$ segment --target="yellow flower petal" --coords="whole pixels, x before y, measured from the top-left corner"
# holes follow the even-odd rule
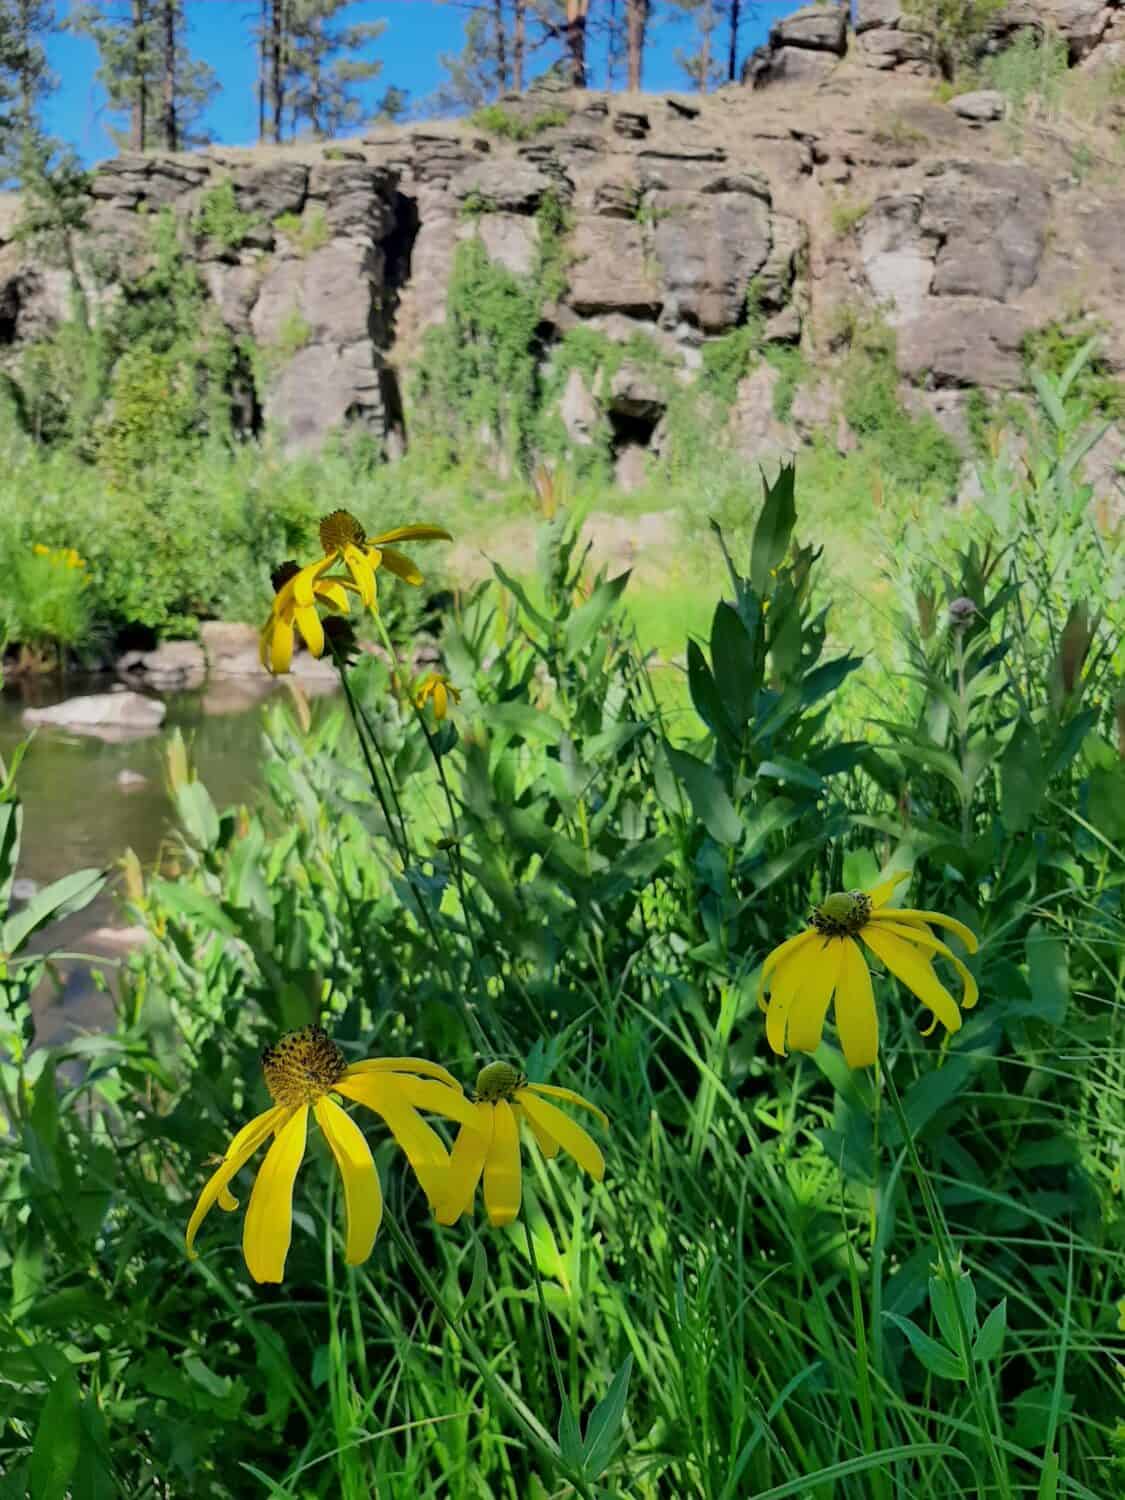
[[[381,1188],[370,1150],[355,1122],[326,1095],[315,1102],[314,1112],[336,1161],[344,1186],[346,1226],[346,1262],[351,1265],[363,1264],[371,1253],[383,1212]]]
[[[303,568],[287,582],[277,596],[277,602],[280,607],[288,594],[296,607],[307,607],[313,604],[316,581],[330,568],[335,556],[329,555]]]
[[[559,1099],[586,1110],[595,1115],[606,1130],[610,1128],[609,1120],[602,1110],[569,1088],[538,1083],[530,1083],[526,1086],[535,1093]]]
[[[295,623],[312,655],[317,658],[323,655],[325,643],[324,630],[315,607],[298,607],[295,611]]]
[[[527,1088],[517,1091],[516,1098],[529,1119],[558,1141],[561,1147],[588,1173],[598,1181],[603,1179],[605,1166],[603,1154],[589,1134],[554,1105],[543,1099],[537,1097]]]
[[[376,595],[375,575],[371,563],[363,551],[352,543],[343,548],[343,559],[350,572],[363,603],[369,607],[374,607]]]
[[[808,928],[774,948],[765,958],[759,978],[758,997],[760,1009],[766,1009],[763,999],[769,977],[781,962],[818,936],[815,928]]]
[[[273,622],[271,632],[269,670],[276,675],[289,673],[294,645],[294,631],[292,625],[286,620],[279,618]]]
[[[395,548],[383,546],[379,549],[381,554],[381,564],[405,583],[416,586],[423,582],[423,575],[411,559]]]
[[[791,1050],[811,1053],[820,1045],[829,1002],[838,978],[844,942],[836,937],[828,941],[822,949],[807,949],[798,961],[803,962],[804,980],[798,993],[794,995],[789,1011],[788,1044]]]
[[[420,1117],[401,1091],[399,1080],[388,1074],[368,1074],[356,1076],[346,1075],[333,1085],[335,1090],[371,1109],[383,1119],[406,1155],[419,1182],[431,1203],[443,1194],[446,1184],[449,1159],[445,1146],[435,1131]]]
[[[883,907],[892,896],[898,885],[910,878],[910,871],[899,871],[866,892],[871,902],[872,910],[876,911]]]
[[[879,930],[891,932],[908,942],[915,944],[944,957],[956,968],[962,980],[964,988],[960,1003],[961,1009],[972,1009],[979,999],[979,989],[974,977],[960,958],[943,942],[922,926],[881,920],[878,924]]]
[[[841,962],[837,983],[834,1013],[837,1031],[848,1067],[855,1069],[871,1066],[876,1061],[878,1052],[878,1022],[870,973],[862,951],[852,938],[845,938],[842,943]]]
[[[493,1106],[485,1101],[472,1106],[476,1115],[475,1127],[464,1126],[459,1132],[450,1155],[445,1192],[434,1205],[436,1218],[442,1225],[452,1225],[470,1208],[492,1143],[493,1125]]]
[[[381,548],[384,543],[392,543],[400,541],[423,540],[452,540],[451,534],[443,528],[427,524],[413,524],[396,528],[377,536],[367,538],[367,545]]]
[[[443,1067],[424,1059],[407,1056],[403,1057],[384,1057],[357,1061],[349,1066],[343,1077],[360,1076],[366,1073],[398,1072],[422,1075],[440,1080],[452,1088],[460,1092],[461,1086],[452,1074]]]
[[[979,944],[975,934],[964,924],[958,920],[937,912],[913,909],[891,909],[873,916],[870,920],[888,920],[908,925],[934,925],[943,927],[955,934],[971,954],[977,952]]]
[[[522,1182],[518,1126],[510,1104],[502,1098],[494,1104],[492,1141],[484,1165],[484,1196],[486,1209],[490,1223],[499,1227],[512,1223],[518,1215],[521,1200]]]
[[[868,923],[860,934],[867,945],[883,962],[934,1014],[952,1034],[961,1027],[961,1016],[952,997],[936,976],[929,961],[912,946],[880,925]]]
[[[779,1055],[786,1055],[786,1037],[791,1007],[807,979],[810,964],[815,964],[820,947],[805,945],[791,949],[785,960],[776,970],[772,979],[770,1000],[766,1016],[767,1039],[773,1051]]]
[[[557,1155],[560,1148],[559,1143],[552,1137],[517,1103],[513,1103],[513,1107],[518,1119],[526,1122],[542,1154],[548,1159],[552,1159]]]
[[[303,1104],[295,1109],[289,1121],[278,1131],[254,1183],[244,1223],[243,1246],[247,1267],[256,1282],[281,1283],[292,1232],[292,1196],[296,1174],[305,1153],[309,1107]]]
[[[194,1241],[200,1225],[217,1200],[225,1210],[237,1208],[237,1202],[229,1192],[228,1184],[268,1137],[278,1121],[284,1121],[291,1112],[287,1107],[275,1105],[243,1126],[231,1141],[221,1163],[204,1187],[193,1211],[186,1232],[186,1247],[189,1258],[195,1259]]]
[[[316,595],[323,600],[339,613],[350,614],[350,607],[347,588],[342,582],[331,580],[325,580],[316,585]]]
[[[459,1088],[451,1088],[443,1082],[403,1075],[394,1077],[395,1090],[408,1102],[416,1108],[439,1114],[476,1129],[478,1123],[473,1102],[468,1099]]]

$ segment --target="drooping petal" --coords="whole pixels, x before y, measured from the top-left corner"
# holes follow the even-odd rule
[[[369,1073],[399,1072],[422,1075],[440,1080],[456,1090],[461,1091],[461,1086],[452,1074],[443,1067],[424,1059],[408,1056],[403,1057],[384,1057],[357,1061],[349,1066],[344,1077]]]
[[[876,1061],[878,1050],[878,1021],[870,973],[862,951],[851,937],[843,940],[834,1011],[837,1031],[847,1064],[854,1069],[870,1066]]]
[[[416,1108],[439,1114],[475,1129],[477,1124],[474,1105],[459,1089],[454,1089],[442,1082],[405,1075],[396,1075],[394,1079],[395,1086],[400,1095]]]
[[[490,1103],[481,1102],[473,1106],[477,1116],[474,1128],[463,1126],[459,1132],[450,1155],[445,1190],[434,1204],[435,1215],[439,1223],[450,1226],[470,1208],[492,1144],[494,1108]]]
[[[423,575],[411,559],[394,547],[380,546],[381,564],[405,583],[416,586],[423,582]]]
[[[325,642],[324,631],[316,607],[308,607],[298,607],[295,611],[295,622],[311,654],[315,657],[323,656]]]
[[[921,947],[932,953],[940,954],[955,967],[962,980],[964,988],[960,1003],[961,1009],[970,1009],[977,1004],[979,996],[977,981],[962,960],[941,940],[935,936],[925,926],[881,920],[878,924],[879,930],[891,932],[905,941]]]
[[[952,1034],[961,1027],[961,1017],[953,998],[937,977],[929,961],[915,948],[879,924],[868,923],[860,932],[864,942],[922,1003],[927,1006]]]
[[[355,583],[363,603],[369,607],[374,607],[376,594],[375,574],[370,561],[363,551],[354,544],[349,544],[343,550],[343,559]]]
[[[396,528],[376,536],[367,538],[367,545],[382,548],[384,543],[394,543],[400,541],[425,540],[452,540],[451,534],[443,528],[427,524],[413,524]]]
[[[513,1103],[513,1108],[517,1116],[517,1120],[526,1122],[541,1152],[548,1160],[556,1157],[560,1148],[559,1142],[549,1135],[519,1103]]]
[[[788,1027],[788,1044],[791,1050],[811,1053],[819,1046],[830,999],[837,982],[844,943],[839,939],[832,939],[821,950],[808,948],[798,957],[804,968],[804,981],[791,1002]]]
[[[339,613],[350,614],[350,607],[347,588],[343,582],[334,580],[324,580],[316,585],[316,596],[324,601]]]
[[[866,892],[871,902],[872,910],[877,911],[886,904],[892,896],[898,885],[905,881],[909,880],[911,871],[898,871]]]
[[[494,1104],[492,1142],[484,1164],[484,1196],[486,1209],[490,1223],[499,1227],[512,1223],[518,1215],[522,1190],[522,1181],[518,1127],[513,1111],[507,1100],[501,1099]]]
[[[294,630],[289,620],[279,617],[273,622],[270,634],[269,669],[275,675],[289,673],[294,647]]]
[[[539,1083],[530,1083],[526,1086],[535,1093],[559,1099],[586,1110],[595,1115],[606,1130],[610,1128],[609,1120],[602,1110],[572,1090],[563,1087]]]
[[[759,978],[758,997],[760,1009],[766,1009],[763,998],[770,975],[775,971],[780,963],[799,951],[799,949],[813,940],[819,935],[814,928],[808,928],[774,948],[765,958]]]
[[[517,1090],[516,1098],[530,1120],[559,1142],[560,1146],[587,1172],[599,1182],[603,1179],[605,1166],[603,1153],[587,1132],[553,1104],[532,1094],[529,1089]]]
[[[810,944],[791,950],[784,963],[777,968],[772,979],[770,1000],[766,1016],[767,1039],[773,1051],[779,1055],[785,1055],[787,1033],[791,1008],[807,979],[810,964],[815,962],[820,949]],[[821,939],[822,944],[832,940]]]
[[[448,706],[448,696],[446,687],[443,681],[439,678],[435,683],[433,691],[433,698],[435,718],[439,722],[445,719]]]
[[[934,925],[945,928],[955,934],[970,953],[975,953],[979,946],[976,935],[963,923],[958,920],[941,913],[924,910],[910,909],[891,909],[872,916],[871,921],[889,920],[902,924],[913,926]]]
[[[336,1161],[344,1186],[346,1226],[346,1262],[351,1265],[360,1265],[370,1255],[382,1217],[383,1203],[379,1179],[369,1147],[355,1122],[331,1099],[325,1096],[315,1101],[314,1112]]]
[[[336,1091],[370,1108],[383,1119],[406,1156],[429,1201],[434,1204],[445,1192],[449,1160],[448,1153],[439,1136],[419,1115],[401,1091],[401,1081],[386,1073],[343,1077],[333,1086]]]
[[[303,568],[286,584],[278,597],[279,601],[283,598],[287,591],[291,591],[293,603],[295,607],[307,607],[313,604],[315,583],[327,571],[334,561],[334,555],[328,555]]]
[[[285,1106],[276,1105],[254,1118],[239,1130],[229,1145],[222,1161],[203,1188],[189,1221],[186,1233],[186,1247],[189,1258],[197,1258],[193,1246],[200,1225],[217,1200],[227,1212],[237,1207],[237,1201],[229,1191],[228,1184],[270,1135],[277,1121],[285,1119],[291,1111]]]
[[[255,1281],[279,1283],[282,1279],[292,1233],[292,1200],[295,1178],[305,1152],[309,1106],[303,1104],[294,1110],[291,1118],[277,1133],[254,1183],[244,1223],[243,1248],[248,1269]]]

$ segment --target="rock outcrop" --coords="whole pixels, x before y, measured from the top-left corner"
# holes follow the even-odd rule
[[[745,68],[745,83],[703,97],[555,92],[545,117],[542,97],[500,101],[518,127],[502,140],[460,121],[379,131],[356,141],[164,156],[124,155],[97,168],[92,180],[88,237],[77,256],[104,268],[89,296],[111,303],[152,263],[152,216],[168,208],[181,219],[217,319],[260,353],[259,418],[292,448],[310,448],[341,427],[359,427],[394,455],[408,439],[402,389],[429,327],[442,322],[458,246],[476,239],[489,258],[531,285],[551,250],[557,275],[538,330],[546,372],[560,338],[580,323],[625,346],[641,334],[686,380],[702,365],[708,344],[758,316],[765,344],[799,344],[818,370],[782,420],[771,410],[776,374],[759,374],[738,393],[731,430],[742,451],[786,452],[819,422],[839,425],[830,364],[850,322],[875,317],[893,329],[903,399],[933,413],[953,435],[964,434],[967,392],[1007,393],[1023,383],[1023,337],[1066,312],[1078,325],[1101,331],[1108,366],[1125,376],[1125,190],[1110,172],[1081,174],[1066,133],[1009,129],[1003,96],[985,90],[938,102],[930,43],[898,0],[857,0],[854,6],[810,5],[781,21]],[[574,368],[558,384],[558,418],[574,448],[590,446],[611,419],[622,482],[635,483],[661,442],[669,391],[627,362],[598,382]],[[14,235],[19,205],[0,199],[0,363],[16,364],[22,344],[43,336],[68,315],[67,279]],[[1021,28],[1056,26],[1076,66],[1119,65],[1125,45],[1125,0],[1012,0],[998,16],[987,45],[999,46]],[[140,675],[194,676],[197,656],[133,664]],[[1091,127],[1087,159],[1112,161],[1112,144]],[[223,661],[251,660],[253,642],[215,644]]]

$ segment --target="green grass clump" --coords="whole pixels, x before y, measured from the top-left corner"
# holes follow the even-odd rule
[[[239,208],[233,181],[229,178],[224,178],[205,189],[201,196],[195,222],[199,233],[214,241],[225,250],[236,250],[242,246],[259,221],[255,215],[247,213]]]
[[[477,128],[502,139],[520,142],[532,139],[547,130],[565,125],[569,119],[569,113],[564,109],[557,107],[549,107],[536,111],[532,116],[525,116],[495,103],[482,106],[470,115],[469,122]]]

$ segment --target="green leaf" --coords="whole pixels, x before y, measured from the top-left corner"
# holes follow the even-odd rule
[[[816,668],[805,677],[801,685],[800,693],[802,706],[810,706],[826,695],[835,691],[850,673],[862,666],[864,658],[849,655],[836,658]]]
[[[527,703],[510,702],[492,705],[487,710],[488,725],[510,735],[517,735],[530,742],[539,743],[559,744],[563,736],[562,726],[551,714],[540,711]]]
[[[964,1271],[957,1273],[953,1288],[941,1275],[930,1276],[929,1283],[930,1301],[944,1341],[948,1348],[960,1357],[961,1351],[961,1338],[954,1296],[960,1305],[961,1316],[970,1339],[975,1334],[977,1326],[976,1301],[976,1290],[971,1276]]]
[[[220,820],[213,802],[204,784],[196,780],[188,780],[175,787],[173,791],[173,800],[179,820],[191,841],[201,850],[215,849],[220,837]]]
[[[710,643],[712,672],[719,696],[734,725],[740,730],[754,714],[757,695],[761,685],[761,667],[750,632],[734,607],[721,601],[716,607],[712,621]]]
[[[1040,923],[1035,923],[1025,937],[1025,952],[1028,966],[1029,986],[1035,1014],[1052,1025],[1061,1025],[1066,1016],[1070,992],[1067,942],[1045,930]]]
[[[11,889],[20,852],[22,827],[22,805],[17,801],[1,801],[0,806],[0,913],[7,913],[11,899]]]
[[[751,551],[750,582],[760,596],[768,595],[771,570],[778,568],[785,558],[796,519],[795,494],[795,464],[789,463],[782,465],[772,486],[763,479],[765,494],[763,507],[755,528]]]
[[[665,743],[665,752],[673,771],[686,790],[694,811],[714,839],[723,844],[736,844],[742,839],[743,825],[719,777],[715,771],[689,754]]]
[[[965,1381],[967,1377],[964,1362],[920,1329],[912,1320],[890,1312],[884,1312],[883,1317],[903,1331],[916,1356],[930,1372],[943,1378],[961,1381]]]
[[[723,702],[714,678],[699,646],[694,640],[689,640],[687,647],[687,668],[689,689],[696,712],[712,732],[718,735],[730,732],[730,726]]]
[[[500,564],[492,561],[493,570],[498,580],[513,594],[524,610],[541,631],[549,635],[551,631],[551,622],[533,606],[523,586],[510,576]]]
[[[1005,749],[1000,764],[1000,803],[1001,819],[1009,832],[1024,832],[1031,824],[1046,791],[1046,773],[1037,730],[1027,719],[1021,719],[1016,725]]]
[[[229,937],[238,936],[238,929],[232,920],[212,897],[185,884],[154,879],[150,886],[150,893],[174,916],[203,925]]]
[[[75,1375],[69,1370],[53,1379],[42,1408],[34,1439],[30,1464],[28,1490],[30,1500],[63,1500],[77,1466],[81,1445],[81,1394]]]
[[[628,1355],[614,1377],[607,1393],[595,1407],[587,1423],[583,1446],[585,1473],[595,1480],[608,1465],[620,1440],[633,1361],[632,1355]]]
[[[584,1456],[582,1440],[577,1416],[568,1399],[564,1397],[560,1414],[558,1436],[560,1450],[563,1461],[574,1468],[582,1469],[584,1465]]]
[[[985,1363],[996,1357],[1001,1349],[1006,1329],[1006,1297],[988,1315],[973,1345],[972,1354],[975,1363]]]
[[[825,790],[826,786],[824,781],[817,773],[795,761],[783,756],[776,756],[771,760],[764,761],[759,765],[757,774],[761,778],[770,778],[778,780],[784,784],[801,787],[818,792]]]
[[[631,574],[627,571],[610,580],[602,580],[593,591],[590,598],[569,617],[564,628],[564,651],[567,657],[572,658],[580,654],[599,631],[627,585]]]
[[[919,1134],[932,1117],[954,1100],[964,1089],[972,1068],[972,1058],[962,1054],[948,1056],[942,1066],[922,1075],[907,1090],[903,1103],[904,1111],[913,1136]]]
[[[59,920],[82,910],[93,901],[103,888],[107,877],[104,872],[93,869],[83,869],[64,877],[38,892],[21,911],[8,919],[4,926],[0,944],[7,955],[16,954],[29,937],[53,920]]]

